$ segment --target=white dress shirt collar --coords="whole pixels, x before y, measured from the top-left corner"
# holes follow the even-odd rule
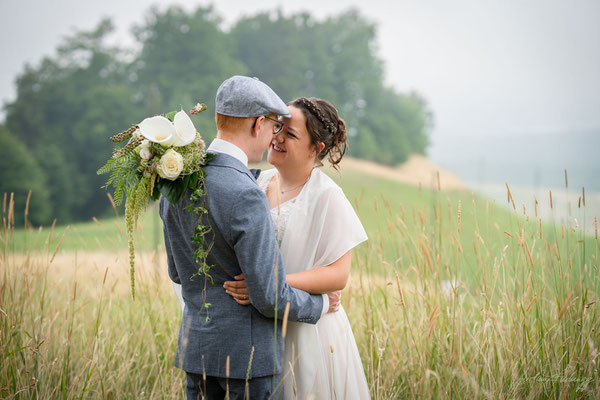
[[[211,152],[223,153],[231,156],[235,158],[241,162],[248,168],[248,157],[242,149],[232,143],[222,139],[215,138],[211,143],[207,150]]]

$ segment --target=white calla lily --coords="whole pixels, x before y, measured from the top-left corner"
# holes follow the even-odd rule
[[[195,138],[196,132],[195,126],[189,116],[184,111],[180,111],[175,114],[173,123],[175,131],[174,139],[172,145],[178,147],[187,145],[193,142]]]
[[[174,125],[166,118],[162,116],[154,116],[143,120],[138,126],[142,135],[151,142],[158,143],[166,147],[172,145],[176,135],[176,131]]]

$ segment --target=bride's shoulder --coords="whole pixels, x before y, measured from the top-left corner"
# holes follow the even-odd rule
[[[315,187],[317,188],[316,192],[321,196],[333,194],[343,194],[343,190],[333,179],[321,170],[319,168],[315,168],[313,172],[313,176],[311,176],[311,181],[314,177],[315,181]]]

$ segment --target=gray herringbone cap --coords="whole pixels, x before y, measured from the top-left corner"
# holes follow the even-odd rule
[[[256,78],[235,75],[224,81],[217,90],[215,111],[220,114],[237,117],[254,117],[272,114],[275,114],[287,117],[291,117],[288,108],[281,98],[267,85]]]

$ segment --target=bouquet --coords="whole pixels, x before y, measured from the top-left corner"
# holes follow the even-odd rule
[[[174,206],[185,195],[187,188],[191,189],[191,205],[186,209],[199,217],[192,241],[199,246],[193,257],[201,265],[205,264],[206,253],[202,245],[204,234],[208,231],[208,227],[202,225],[200,216],[208,212],[202,205],[196,203],[204,194],[204,172],[202,168],[213,156],[205,151],[205,144],[200,135],[196,130],[190,116],[206,110],[205,104],[198,104],[188,113],[181,111],[146,118],[138,124],[112,137],[111,141],[117,144],[111,159],[96,172],[100,174],[111,173],[105,187],[114,186],[114,201],[118,205],[125,199],[125,212],[130,264],[130,274],[132,297],[135,298],[134,230],[139,216],[147,207],[149,200],[158,200],[162,194]]]

